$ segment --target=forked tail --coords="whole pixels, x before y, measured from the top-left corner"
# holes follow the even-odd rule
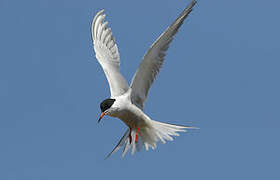
[[[120,149],[123,145],[124,146],[122,154],[123,158],[130,148],[132,156],[137,148],[137,151],[140,151],[144,145],[146,150],[148,150],[150,146],[153,149],[155,149],[157,145],[155,144],[159,141],[163,143],[163,144],[166,143],[166,140],[173,141],[173,137],[171,136],[179,136],[178,132],[186,132],[186,129],[195,129],[195,127],[176,125],[150,120],[147,126],[140,128],[142,127],[135,129],[128,129],[125,133],[124,135],[116,146],[113,150],[106,158],[110,157],[113,153]]]

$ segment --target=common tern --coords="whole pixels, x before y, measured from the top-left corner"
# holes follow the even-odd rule
[[[133,155],[136,148],[139,152],[144,145],[147,151],[150,147],[155,150],[157,141],[164,143],[168,140],[171,141],[173,140],[172,136],[179,136],[178,132],[184,132],[189,128],[194,128],[189,126],[184,126],[164,123],[153,120],[143,112],[144,104],[147,98],[148,92],[162,65],[165,57],[166,52],[170,44],[178,30],[192,10],[197,1],[193,0],[191,2],[171,25],[163,32],[146,53],[138,69],[134,75],[130,85],[126,81],[120,72],[120,58],[117,46],[113,37],[111,29],[107,27],[108,22],[104,21],[105,17],[104,9],[98,12],[95,16],[92,22],[92,37],[96,58],[102,67],[108,81],[110,88],[111,97],[105,100],[100,104],[101,114],[98,120],[99,123],[103,116],[107,115],[112,117],[116,117],[123,121],[128,127],[128,128],[121,139],[112,151],[112,152],[108,154],[107,158],[122,147],[123,147],[122,158],[130,148]]]

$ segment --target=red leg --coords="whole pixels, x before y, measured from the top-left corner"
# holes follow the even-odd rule
[[[137,129],[135,140],[136,144],[138,142],[138,138],[139,130],[139,126]]]

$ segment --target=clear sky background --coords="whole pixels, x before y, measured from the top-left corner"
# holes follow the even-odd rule
[[[280,179],[279,170],[280,154],[279,134],[280,126],[280,44],[279,1],[273,0],[240,0],[230,1],[220,0],[206,1],[200,0],[180,30],[168,51],[164,65],[148,96],[145,111],[151,118],[159,121],[197,126],[201,128],[183,134],[165,145],[159,144],[156,150],[143,151],[132,156],[128,154],[123,160],[119,152],[107,160],[103,159],[112,149],[126,130],[126,126],[118,119],[105,117],[100,125],[96,123],[100,112],[99,103],[110,95],[109,88],[103,72],[94,55],[90,32],[92,18],[100,9],[104,8],[118,46],[121,58],[121,71],[129,83],[144,54],[152,43],[172,22],[188,4],[190,0],[143,0],[139,1],[93,0],[78,1],[70,0],[0,0],[0,180],[39,180],[148,179],[189,179],[193,180],[208,179]]]

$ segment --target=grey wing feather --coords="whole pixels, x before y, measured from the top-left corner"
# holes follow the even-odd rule
[[[192,10],[193,6],[197,3],[193,0],[185,9],[177,19],[167,28],[165,32],[161,34],[159,38],[153,43],[151,47],[144,56],[144,57],[137,71],[134,75],[131,85],[132,91],[131,98],[133,103],[141,109],[143,109],[147,96],[149,89],[158,73],[163,63],[166,52],[170,44],[178,30],[183,23],[186,18]]]

